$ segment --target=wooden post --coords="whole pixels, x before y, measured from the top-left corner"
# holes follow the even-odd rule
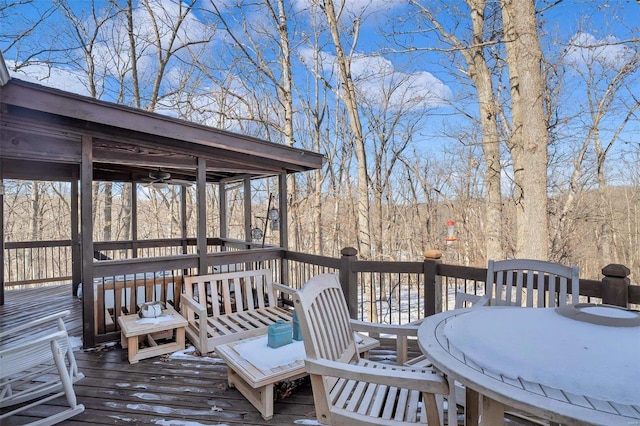
[[[93,244],[93,230],[92,211],[93,205],[92,194],[93,172],[93,140],[91,136],[87,135],[82,135],[82,154],[80,168],[80,179],[81,229],[80,238],[82,246],[82,271],[83,295],[82,299],[83,305],[83,347],[88,348],[95,346],[94,288],[93,283],[93,255],[94,251]]]
[[[79,186],[79,168],[74,166],[72,170],[72,179],[70,183],[70,188],[71,226],[71,235],[72,245],[71,249],[72,261],[72,292],[75,297],[78,293],[78,289],[82,280],[82,244],[80,238],[80,227]]]
[[[424,264],[423,268],[424,274],[424,301],[425,317],[437,313],[442,312],[442,292],[441,277],[437,275],[437,269],[442,257],[442,251],[432,249],[424,251]]]
[[[245,242],[252,242],[252,208],[251,197],[252,193],[251,188],[251,180],[249,177],[245,177],[243,182],[244,214]],[[266,226],[265,229],[266,232]]]
[[[628,287],[630,284],[630,280],[628,277],[630,273],[630,269],[624,265],[618,264],[609,264],[602,269],[602,273],[604,277],[602,280],[602,303],[627,308],[628,306]]]
[[[219,195],[219,217],[220,221],[219,226],[219,234],[221,239],[225,239],[228,235],[227,220],[227,200],[226,183],[222,181],[218,183]],[[222,244],[221,251],[226,251],[226,247]]]
[[[342,253],[339,278],[345,298],[347,302],[350,317],[353,319],[357,319],[358,312],[357,307],[357,297],[358,293],[357,282],[357,275],[353,270],[351,263],[357,260],[357,249],[352,247],[346,247],[341,250],[341,255]]]
[[[180,190],[181,226],[181,235],[182,253],[187,255],[188,251],[187,238],[188,237],[187,228],[187,190],[188,190],[186,186],[181,186]]]
[[[132,258],[138,258],[138,242],[137,244],[138,236],[138,207],[137,203],[138,199],[137,194],[137,183],[133,181],[131,183],[132,186],[130,203],[131,209],[131,215],[130,222],[131,229],[132,251]]]
[[[197,241],[198,263],[198,274],[209,274],[207,262],[207,243],[206,212],[206,159],[198,156],[197,165],[197,193],[196,197],[197,201]]]
[[[0,306],[5,305],[5,292],[4,269],[5,241],[4,228],[4,189],[2,169],[1,164],[2,158],[0,155],[0,226],[0,293]],[[0,145],[1,147],[1,140]]]
[[[289,250],[288,215],[288,204],[287,206],[288,195],[287,174],[284,172],[279,175],[278,182],[279,189],[278,204],[280,219],[280,228],[279,232],[280,246],[283,250]],[[290,282],[288,262],[282,255],[280,258],[280,276],[281,282],[286,283],[290,286]]]

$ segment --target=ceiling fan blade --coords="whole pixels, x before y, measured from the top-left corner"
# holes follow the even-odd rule
[[[176,185],[187,186],[191,186],[195,184],[195,182],[187,180],[177,179],[170,179],[165,181],[167,182],[167,183]]]

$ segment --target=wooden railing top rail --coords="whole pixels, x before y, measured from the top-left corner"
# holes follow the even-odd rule
[[[72,245],[72,240],[68,239],[63,240],[54,240],[32,241],[8,242],[4,242],[4,248],[7,249],[34,248],[55,247],[63,247]]]

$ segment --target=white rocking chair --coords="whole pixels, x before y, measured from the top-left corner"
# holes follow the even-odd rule
[[[63,311],[0,332],[0,404],[0,408],[19,406],[0,415],[0,424],[6,418],[62,396],[66,397],[68,405],[63,411],[32,423],[34,425],[53,425],[84,411],[84,405],[78,404],[73,387],[74,383],[84,377],[78,370],[63,319],[70,311]],[[25,339],[25,334],[31,335]]]

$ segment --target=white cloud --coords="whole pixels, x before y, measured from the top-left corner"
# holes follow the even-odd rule
[[[609,36],[599,39],[593,35],[588,33],[579,32],[570,39],[566,54],[567,63],[580,68],[586,64],[598,63],[602,66],[609,68],[620,69],[633,57],[634,53],[632,49],[624,45],[620,44],[618,39],[614,36]]]
[[[142,7],[136,10],[134,17],[135,26],[140,32],[138,36],[145,40],[155,40],[156,37],[154,25],[157,25],[160,38],[161,45],[163,49],[168,49],[170,45],[173,33],[178,24],[178,20],[187,8],[186,4],[172,0],[150,0],[149,3],[152,15],[150,15],[148,10]],[[211,31],[190,12],[184,18],[177,33],[176,39],[173,43],[173,47],[182,46],[192,41],[200,40]],[[155,21],[151,18],[155,16]]]
[[[369,13],[384,11],[389,10],[402,5],[406,2],[402,0],[345,0],[345,9],[350,16],[356,15],[358,16],[362,14],[365,10]],[[297,10],[305,10],[314,7],[318,4],[318,0],[294,0],[294,8]],[[339,10],[343,2],[339,0],[335,0],[334,3],[336,10]]]
[[[351,68],[351,74],[357,89],[363,100],[371,104],[381,104],[386,102],[391,109],[414,109],[431,108],[443,105],[451,96],[451,89],[437,78],[427,71],[423,71],[408,73],[396,70],[392,62],[379,55],[357,55],[352,59]],[[300,59],[304,65],[311,69],[317,56],[320,67],[326,78],[338,75],[335,56],[324,52],[316,52],[311,48],[304,48],[299,50]]]
[[[173,51],[190,43],[207,39],[213,29],[202,22],[192,13],[188,13],[184,18],[172,41],[179,19],[187,8],[186,4],[171,0],[151,0],[148,2],[150,11],[142,5],[135,9],[133,17],[137,53],[139,56],[137,65],[140,81],[152,81],[157,71],[158,61],[157,57],[158,51],[156,40],[158,36],[163,50],[169,49]],[[126,17],[121,14],[117,19],[113,19],[101,28],[101,37],[105,42],[96,45],[94,49],[94,58],[98,69],[104,70],[105,74],[118,78],[123,74],[128,74],[131,69]],[[190,61],[190,57],[185,53],[183,58]],[[88,27],[92,27],[93,23],[87,23]]]
[[[58,68],[44,64],[33,64],[22,67],[16,71],[11,71],[15,66],[15,61],[8,60],[6,63],[11,77],[18,79],[35,83],[86,96],[90,94],[87,88],[86,81],[86,75],[81,71]]]

